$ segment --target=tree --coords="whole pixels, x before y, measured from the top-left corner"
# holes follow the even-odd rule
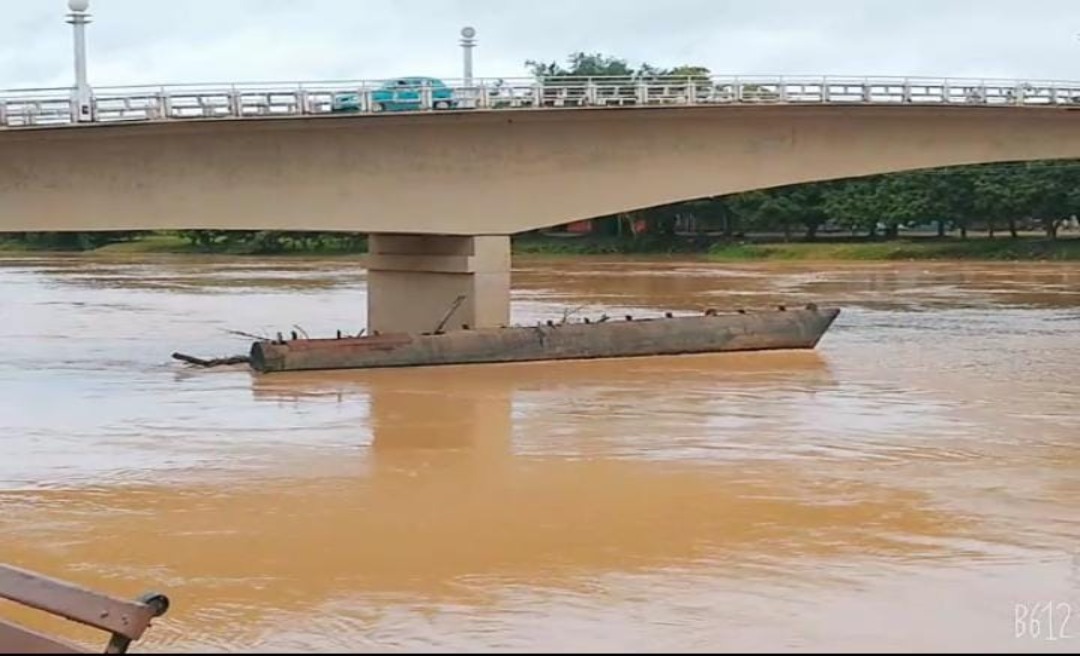
[[[1032,216],[1038,220],[1050,239],[1056,239],[1061,225],[1067,218],[1080,210],[1080,170],[1077,166],[1054,162],[1034,162],[1028,164],[1018,177],[1019,193]]]
[[[544,80],[557,80],[561,78],[587,78],[591,77],[616,78],[627,78],[627,81],[641,79],[645,80],[676,77],[691,79],[700,82],[707,82],[710,78],[710,70],[705,66],[684,64],[668,69],[661,68],[648,63],[643,63],[635,69],[625,59],[598,53],[579,52],[570,53],[566,60],[566,67],[555,61],[549,62],[534,60],[527,60],[524,65],[534,77]]]
[[[634,77],[636,72],[629,65],[626,60],[597,53],[574,52],[567,59],[568,69],[555,62],[548,63],[532,60],[526,61],[526,66],[534,76],[540,79],[575,77]]]
[[[1018,170],[1014,167],[984,166],[976,170],[974,182],[975,209],[986,221],[990,237],[994,236],[996,221],[1006,221],[1012,239],[1018,238],[1017,219],[1023,213],[1024,199],[1016,183]]]

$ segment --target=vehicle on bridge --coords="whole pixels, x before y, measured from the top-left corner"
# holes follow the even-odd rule
[[[455,108],[458,104],[453,91],[442,81],[435,78],[414,76],[394,79],[387,81],[370,93],[370,111],[416,111],[429,107],[437,110]],[[364,111],[360,92],[335,93],[332,103],[332,112],[351,112]],[[424,97],[429,94],[429,98]]]

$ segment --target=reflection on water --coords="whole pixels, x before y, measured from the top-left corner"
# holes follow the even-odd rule
[[[314,335],[363,325],[364,275],[352,260],[313,260],[32,258],[0,260],[0,334],[6,347],[0,377],[0,559],[124,594],[160,587],[175,605],[139,645],[142,650],[412,650],[1069,649],[1069,642],[1032,644],[1014,640],[1013,604],[1035,599],[1080,603],[1073,559],[1080,533],[1080,425],[1075,372],[1080,360],[1080,273],[1067,266],[878,265],[720,266],[691,261],[525,260],[515,275],[515,322],[532,323],[584,305],[583,313],[638,313],[811,302],[841,304],[846,310],[817,351],[255,376],[241,368],[192,373],[166,360],[173,350],[228,355],[246,346],[225,330],[276,331],[298,324]],[[2,606],[0,613],[80,640],[87,632]]]

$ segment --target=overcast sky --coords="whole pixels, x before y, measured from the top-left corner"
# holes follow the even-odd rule
[[[524,76],[524,59],[562,59],[573,50],[598,51],[656,65],[702,64],[719,74],[935,75],[1080,80],[1080,0],[256,0],[254,0],[90,0],[94,21],[89,27],[90,79],[95,85],[233,81],[344,80],[418,74],[452,78],[462,75],[458,32],[466,23],[477,27],[476,75],[496,77]],[[0,0],[0,88],[68,86],[72,78],[70,27],[64,23],[66,0]]]

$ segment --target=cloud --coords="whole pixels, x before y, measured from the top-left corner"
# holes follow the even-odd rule
[[[90,27],[90,72],[95,86],[218,81],[279,81],[378,78],[406,74],[425,74],[453,78],[461,75],[458,30],[468,23],[478,28],[477,75],[496,77],[525,76],[525,59],[560,60],[574,50],[596,51],[664,66],[689,63],[706,65],[718,74],[851,75],[903,75],[1057,79],[1078,78],[1080,63],[1080,4],[1074,0],[903,0],[755,0],[669,0],[663,3],[630,3],[612,0],[384,0],[154,0],[92,0],[93,23]],[[5,15],[0,24],[0,88],[62,86],[71,81],[71,44],[64,0],[0,0]]]

